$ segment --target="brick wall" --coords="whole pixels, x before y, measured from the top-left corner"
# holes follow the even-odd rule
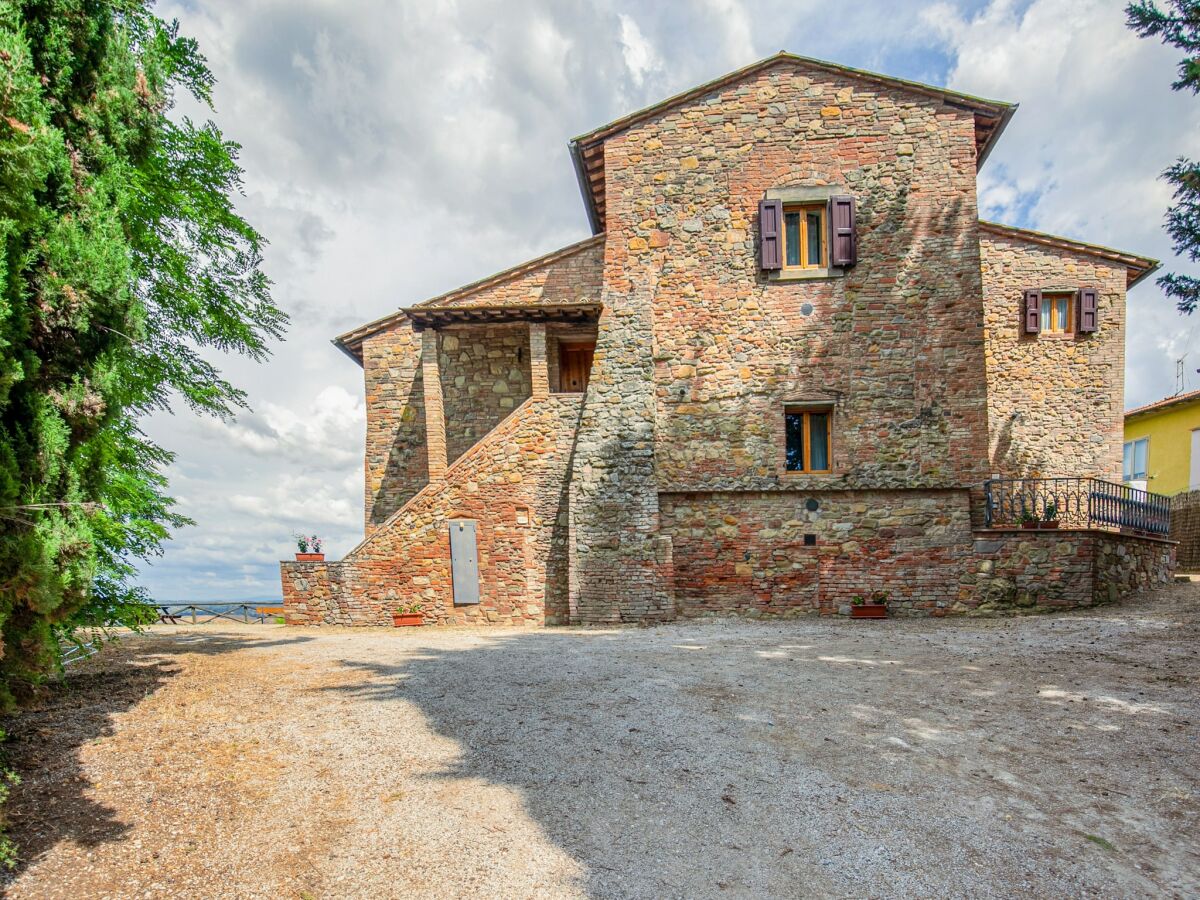
[[[445,481],[430,484],[341,562],[321,564],[284,562],[281,566],[286,618],[289,624],[389,624],[391,611],[401,602],[422,602],[427,624],[550,624],[566,622],[567,554],[566,475],[582,400],[576,395],[554,395],[527,402],[446,470]],[[454,606],[450,568],[448,525],[450,519],[476,520],[480,577],[480,604]]]
[[[445,418],[448,462],[453,462],[531,395],[531,373],[528,324],[518,323],[511,325],[453,327],[438,331],[439,368]]]
[[[988,385],[989,444],[991,471],[1012,477],[1092,476],[1120,482],[1123,433],[1123,401],[1126,269],[1121,266],[1079,253],[1047,247],[1014,237],[984,232],[981,239],[986,313],[985,335]],[[1022,327],[1023,291],[1028,288],[1076,288],[1086,286],[1099,288],[1099,331],[1067,337],[1025,334]]]
[[[941,613],[971,597],[974,589],[971,573],[972,540],[968,496],[963,490],[928,491],[750,492],[662,494],[662,523],[672,542],[676,612],[686,617],[736,613],[755,617],[837,612],[856,595],[887,589],[896,613]],[[813,545],[805,545],[805,534],[816,538]]]

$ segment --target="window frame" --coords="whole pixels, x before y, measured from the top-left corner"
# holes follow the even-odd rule
[[[1041,298],[1039,333],[1043,335],[1066,338],[1075,336],[1076,332],[1077,300],[1078,292],[1063,290],[1043,290]],[[1052,307],[1060,300],[1065,300],[1067,304],[1065,326],[1061,330],[1053,327],[1054,319]],[[1049,320],[1050,327],[1046,327]]]
[[[828,268],[829,253],[828,242],[828,203],[790,201],[783,204],[783,214],[780,228],[781,272],[809,272]],[[808,251],[808,213],[816,213],[820,219],[820,247],[818,260],[812,263],[802,262],[798,265],[788,265],[788,257],[787,216],[793,213],[798,213],[800,217],[799,242],[799,259],[806,259]]]
[[[1148,480],[1149,450],[1149,435],[1123,442],[1123,482]],[[1144,470],[1140,473],[1134,471],[1136,464],[1136,448],[1139,443],[1145,443],[1145,451]],[[1125,468],[1125,451],[1129,450],[1130,470],[1126,475]]]
[[[810,475],[831,474],[833,470],[833,406],[787,404],[784,408],[784,443],[783,466],[786,475]],[[810,421],[811,415],[823,415],[826,421],[825,444],[827,468],[819,469],[812,468],[811,440],[812,436]],[[788,416],[802,416],[801,436],[803,457],[803,468],[796,469],[790,468],[788,457]]]

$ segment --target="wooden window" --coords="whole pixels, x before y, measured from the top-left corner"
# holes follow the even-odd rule
[[[826,267],[827,254],[826,205],[789,205],[784,207],[783,245],[784,269],[810,269]]]
[[[1041,333],[1056,334],[1073,334],[1075,318],[1075,292],[1043,292],[1040,307],[1041,322],[1040,329]]]
[[[801,473],[819,473],[831,471],[831,423],[832,413],[830,408],[813,409],[787,408],[785,412],[786,452],[786,471]]]

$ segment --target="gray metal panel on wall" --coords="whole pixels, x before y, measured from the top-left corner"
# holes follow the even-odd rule
[[[479,604],[479,578],[477,550],[476,522],[471,520],[451,520],[449,524],[453,591],[453,601],[455,605]]]

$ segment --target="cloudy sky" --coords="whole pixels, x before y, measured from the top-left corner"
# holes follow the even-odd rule
[[[224,368],[248,393],[254,410],[229,423],[198,419],[184,411],[149,422],[150,434],[179,455],[169,475],[184,512],[196,520],[144,574],[143,581],[160,601],[261,599],[279,596],[277,560],[290,555],[295,530],[320,532],[336,559],[361,537],[363,414],[361,370],[328,342],[332,336],[371,319],[584,237],[590,233],[566,147],[569,137],[782,49],[1022,105],[980,176],[981,207],[986,217],[1172,260],[1161,225],[1170,192],[1157,176],[1178,154],[1200,155],[1200,100],[1169,91],[1179,53],[1128,33],[1117,0],[949,1],[867,0],[831,7],[827,0],[648,2],[548,0],[168,0],[157,9],[198,40],[217,78],[215,118],[227,136],[242,143],[246,188],[242,211],[271,241],[266,264],[278,302],[292,317],[291,333],[266,366],[226,359]],[[1200,317],[1180,318],[1151,282],[1129,295],[1127,406],[1174,393],[1176,359],[1185,354],[1190,387],[1200,387]],[[444,235],[472,234],[467,254]],[[212,115],[185,105],[188,115]]]

